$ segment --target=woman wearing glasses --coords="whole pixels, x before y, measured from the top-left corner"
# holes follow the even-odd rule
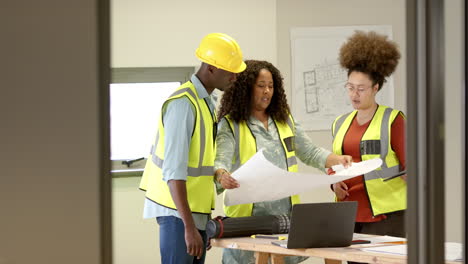
[[[378,157],[384,161],[381,169],[333,185],[332,187],[338,201],[358,201],[358,209],[355,227],[355,233],[361,233],[405,237],[404,220],[404,211],[406,207],[406,175],[387,179],[398,174],[405,169],[405,117],[402,112],[383,105],[379,105],[376,101],[376,94],[382,89],[387,77],[393,73],[398,63],[400,56],[396,43],[387,39],[387,37],[373,32],[367,33],[358,31],[341,47],[339,57],[341,66],[347,70],[348,74],[345,90],[355,111],[337,117],[332,126],[333,140],[333,153],[340,155],[352,155],[354,163]]]

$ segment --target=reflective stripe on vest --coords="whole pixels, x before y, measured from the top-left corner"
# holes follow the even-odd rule
[[[361,140],[360,146],[361,160],[367,160],[378,157],[382,159],[383,163],[380,169],[364,174],[366,189],[370,203],[373,215],[377,215],[400,210],[406,209],[406,182],[399,177],[389,181],[384,181],[382,179],[395,175],[399,172],[399,161],[391,147],[390,139],[391,125],[400,112],[385,106],[379,106],[373,118]],[[357,112],[357,110],[350,113],[339,117],[333,122],[332,131],[334,139],[333,144],[333,152],[342,156],[343,140]]]
[[[235,140],[235,160],[233,160],[233,167],[232,171],[234,171],[238,168],[257,152],[256,140],[252,132],[245,121],[238,123],[234,121],[227,115],[225,118],[230,126]],[[286,124],[274,121],[277,128],[280,139],[285,152],[288,169],[288,171],[297,172],[297,159],[295,155],[294,139],[295,133],[295,127],[291,116],[290,115]],[[251,216],[252,214],[253,204],[240,204],[242,205],[224,206],[224,211],[227,217],[236,217]],[[291,197],[292,205],[300,203],[298,194]],[[288,151],[288,147],[285,141],[286,138],[291,138],[289,143],[290,147],[290,151]]]
[[[214,118],[206,102],[202,99],[198,98],[195,88],[191,82],[187,82],[181,86],[168,98],[164,104],[174,99],[186,96],[192,104],[195,110],[195,123],[188,154],[187,180],[186,184],[188,201],[192,212],[209,214],[214,207],[215,199],[213,178],[215,150],[214,141],[212,132],[214,128]],[[161,119],[159,123],[159,129],[154,144],[151,148],[150,156],[147,161],[142,179],[140,183],[140,189],[145,190],[147,198],[161,205],[169,208],[176,209],[167,184],[163,179],[162,170],[164,163],[164,126],[161,112]]]

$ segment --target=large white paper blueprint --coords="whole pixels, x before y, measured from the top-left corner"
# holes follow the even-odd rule
[[[226,190],[224,202],[226,206],[241,204],[275,200],[302,193],[318,187],[327,186],[331,184],[355,177],[379,168],[382,163],[382,159],[378,158],[357,163],[353,163],[352,167],[338,171],[335,175],[294,173],[283,170],[275,166],[264,157],[262,149],[231,175],[240,183],[240,188]]]

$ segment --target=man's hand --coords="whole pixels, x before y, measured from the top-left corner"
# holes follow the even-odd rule
[[[340,164],[347,168],[352,165],[352,157],[348,155],[337,155],[333,153],[332,153],[327,157],[325,167],[327,168],[331,168],[331,166]]]
[[[198,230],[195,225],[189,205],[187,198],[186,182],[182,180],[169,180],[168,184],[172,198],[175,204],[179,214],[183,222],[185,227],[184,231],[185,235],[185,240],[188,254],[195,256],[199,259],[203,256],[204,248],[204,244],[201,236]]]
[[[345,199],[348,195],[349,197],[348,189],[347,185],[343,182],[338,182],[333,184],[333,190],[335,194],[340,201]]]
[[[233,178],[229,172],[228,172],[224,169],[217,169],[215,173],[215,180],[220,183],[223,188],[226,189],[232,189],[240,187],[240,186],[236,179]]]
[[[204,244],[201,236],[198,230],[193,226],[194,227],[186,227],[185,230],[185,240],[186,242],[187,252],[189,255],[196,256],[198,260],[202,257],[204,250],[205,245]]]

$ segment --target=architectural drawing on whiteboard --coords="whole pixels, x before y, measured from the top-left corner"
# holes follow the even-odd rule
[[[304,84],[304,89],[305,109],[307,114],[324,115],[323,111],[339,112],[335,109],[341,109],[341,107],[336,107],[336,104],[346,104],[347,100],[336,100],[339,98],[343,98],[343,87],[346,80],[346,72],[343,70],[336,60],[330,61],[325,60],[323,63],[315,65],[315,66],[312,70],[303,72]],[[331,113],[335,115],[340,113]]]
[[[292,97],[291,110],[296,120],[307,130],[330,130],[332,124],[336,117],[349,112],[353,110],[348,94],[344,88],[347,77],[347,73],[338,62],[339,49],[349,36],[353,34],[356,29],[366,31],[373,30],[379,33],[387,35],[391,38],[392,34],[391,26],[379,25],[377,26],[320,27],[291,28],[292,76]],[[393,107],[393,78],[389,77],[383,88],[377,95],[377,103]]]
[[[308,113],[317,112],[319,108],[318,107],[318,98],[316,80],[316,74],[315,70],[311,70],[313,71],[307,71],[303,73],[304,79],[304,88],[305,94],[306,112]]]
[[[322,110],[328,108],[332,102],[338,98],[343,97],[343,90],[342,88],[346,79],[346,73],[335,60],[332,62],[324,61],[323,63],[315,65],[313,70],[303,72],[304,86],[304,94],[306,110],[307,113],[318,113]]]

